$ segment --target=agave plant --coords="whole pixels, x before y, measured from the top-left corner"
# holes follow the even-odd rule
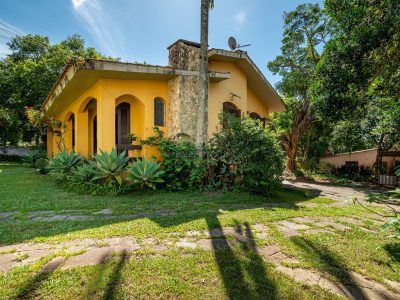
[[[68,180],[71,181],[71,185],[88,184],[89,184],[96,174],[96,168],[95,164],[91,161],[88,162],[81,165],[76,166],[71,172],[72,173],[68,176]]]
[[[50,174],[55,174],[63,178],[71,174],[71,173],[74,168],[82,163],[82,158],[80,154],[77,154],[73,149],[70,153],[66,150],[60,152],[54,157],[49,161],[48,169]]]
[[[121,175],[125,169],[128,163],[129,159],[130,158],[126,157],[126,152],[124,151],[119,155],[114,148],[110,153],[106,152],[100,151],[100,153],[95,155],[94,158],[96,169],[95,171],[96,173],[92,180],[95,181],[100,181],[104,183],[113,183],[111,184],[117,183],[121,185],[123,181]]]
[[[142,159],[144,160],[139,160],[127,169],[130,173],[128,179],[130,179],[134,182],[139,184],[142,189],[146,186],[151,187],[149,188],[156,189],[156,183],[160,183],[165,181],[161,177],[164,173],[164,171],[160,170],[160,164],[152,160],[148,160]]]

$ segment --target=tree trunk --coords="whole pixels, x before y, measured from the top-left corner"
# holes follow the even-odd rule
[[[299,111],[295,113],[295,117],[292,124],[290,131],[287,136],[287,143],[285,144],[285,148],[287,155],[286,170],[287,170],[293,173],[296,171],[296,160],[298,152],[299,142],[302,135],[312,121],[311,115],[312,115],[310,108],[310,102],[308,96],[306,96],[302,107]]]
[[[299,143],[300,132],[296,130],[296,131],[291,133],[289,136],[287,145],[285,145],[286,150],[287,154],[286,169],[287,170],[293,173],[296,171],[296,161],[298,149],[298,141]]]
[[[200,40],[201,44],[199,64],[199,71],[198,94],[197,124],[197,130],[196,143],[198,147],[203,146],[207,140],[208,118],[208,51],[208,37],[209,15],[209,0],[201,0],[201,35]]]
[[[288,151],[287,158],[286,166],[286,170],[288,170],[293,173],[296,171],[296,165],[297,149],[293,148],[291,148],[291,151]]]

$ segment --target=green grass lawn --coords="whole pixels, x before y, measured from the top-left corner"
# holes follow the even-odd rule
[[[262,224],[268,227],[270,238],[266,241],[255,238],[254,243],[258,246],[277,242],[286,254],[297,259],[300,267],[321,272],[334,281],[345,282],[349,271],[355,271],[383,284],[386,279],[400,282],[400,245],[387,237],[388,233],[379,231],[379,226],[373,223],[364,226],[377,232],[362,231],[356,226],[351,230],[335,234],[322,233],[286,238],[277,228],[278,221],[297,217],[314,216],[338,217],[343,216],[360,217],[367,213],[359,206],[328,206],[333,200],[307,197],[304,193],[287,190],[276,191],[268,197],[239,193],[166,192],[160,191],[136,193],[117,197],[84,195],[63,188],[50,177],[36,174],[26,166],[9,163],[0,163],[0,212],[14,212],[13,218],[0,220],[0,245],[11,245],[19,243],[59,243],[75,239],[133,236],[139,242],[150,237],[159,242],[167,241],[175,242],[189,231],[205,231],[217,228],[232,227],[238,224]],[[45,257],[37,262],[13,268],[9,273],[0,274],[0,299],[18,298],[65,299],[94,298],[110,299],[115,298],[221,299],[225,298],[248,299],[333,299],[338,297],[317,286],[310,286],[297,282],[275,269],[274,265],[240,244],[210,252],[202,249],[182,249],[174,247],[158,252],[144,247],[130,256],[116,255],[101,265],[80,267],[46,273],[39,272],[40,268],[54,256]],[[51,221],[34,221],[31,216],[38,211],[55,211],[51,214],[89,216],[89,220]],[[113,218],[102,218],[94,213],[104,209],[111,209]],[[286,207],[275,206],[274,203],[286,203]],[[301,206],[306,203],[315,205]]]

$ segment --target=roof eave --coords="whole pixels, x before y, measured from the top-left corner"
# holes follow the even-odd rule
[[[60,95],[69,82],[71,82],[80,70],[91,71],[89,70],[105,72],[104,79],[111,79],[106,76],[108,74],[124,74],[124,78],[130,76],[137,78],[143,76],[150,76],[156,80],[169,80],[177,76],[198,76],[198,71],[191,71],[162,66],[143,64],[131,63],[127,63],[112,61],[88,59],[82,60],[74,58],[68,61],[58,79],[53,86],[50,92],[46,98],[40,110],[43,115],[51,107],[54,102]],[[216,82],[228,79],[230,78],[230,73],[216,72],[210,72],[210,81],[214,81]]]

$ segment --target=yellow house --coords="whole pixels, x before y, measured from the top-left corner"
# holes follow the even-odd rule
[[[138,142],[132,144],[125,136],[132,132],[140,141],[153,135],[153,127],[157,126],[170,138],[182,133],[192,137],[196,136],[198,64],[200,49],[200,44],[184,40],[178,40],[169,47],[169,65],[165,67],[153,65],[88,59],[70,59],[42,106],[41,111],[45,117],[51,117],[61,121],[66,125],[63,130],[64,144],[68,150],[74,149],[87,158],[100,150],[109,151],[113,148],[126,149],[130,157],[150,157],[157,154],[157,150],[150,146],[140,146]],[[212,135],[218,127],[218,115],[223,111],[239,114],[249,113],[251,117],[264,120],[270,112],[285,111],[285,105],[274,89],[245,52],[211,49],[208,51],[209,63],[208,135]],[[57,152],[58,137],[49,128],[47,143],[49,157]]]

